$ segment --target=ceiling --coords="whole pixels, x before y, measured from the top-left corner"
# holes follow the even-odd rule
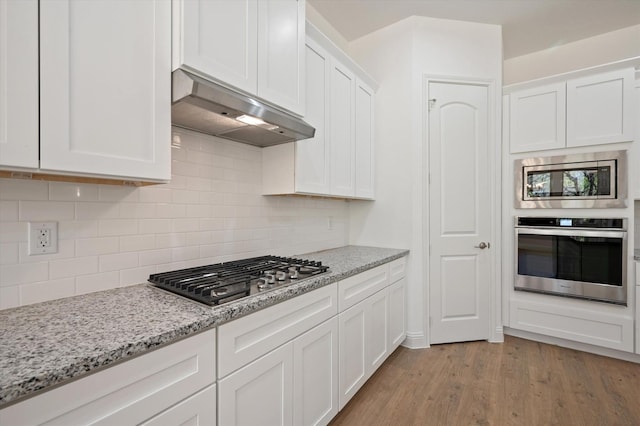
[[[504,57],[506,59],[545,49],[627,27],[640,24],[640,0],[306,0],[348,41],[352,41],[374,31],[413,15],[502,25]]]

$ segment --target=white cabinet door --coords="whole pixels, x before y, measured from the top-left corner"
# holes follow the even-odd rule
[[[142,426],[168,426],[179,425],[202,426],[216,425],[216,385],[214,384],[170,408],[142,424]]]
[[[365,339],[366,341],[366,304],[362,302],[341,313],[338,315],[339,326],[339,406],[341,410],[367,380],[367,361]]]
[[[374,139],[373,135],[374,111],[374,91],[363,82],[358,79],[356,82],[355,105],[355,194],[356,198],[374,199]]]
[[[305,115],[305,0],[260,0],[258,4],[258,83],[257,95],[281,107],[301,115]]]
[[[133,179],[166,180],[170,179],[170,93],[171,3],[163,1],[124,1],[96,0],[91,2],[76,0],[40,2],[40,125],[41,170],[106,175]]]
[[[294,380],[293,397],[293,425],[326,425],[338,412],[338,317],[334,317],[294,340],[294,361],[293,376]]]
[[[215,383],[215,348],[216,330],[209,330],[74,381],[0,410],[0,425],[46,424],[51,425],[129,425],[138,424],[146,420],[203,389]],[[200,406],[194,413],[201,409],[204,417],[208,409]],[[215,408],[215,399],[207,403]]]
[[[405,298],[406,278],[402,278],[389,287],[389,335],[388,339],[389,345],[389,351],[392,352],[403,342],[406,336],[405,317]]]
[[[565,125],[566,119],[565,106],[566,86],[563,82],[510,93],[510,146],[513,153],[561,148],[565,147]]]
[[[183,55],[178,60],[180,66],[205,75],[253,94],[257,94],[258,53],[258,0],[181,0],[181,11],[182,17],[181,34],[173,35],[181,38],[181,43],[177,49]]]
[[[330,108],[330,126],[331,186],[331,194],[336,196],[353,197],[355,193],[355,169],[354,165],[355,147],[354,105],[355,85],[355,76],[350,70],[338,62],[334,60],[331,69]]]
[[[567,146],[571,147],[620,142],[632,141],[634,136],[633,105],[634,68],[628,68],[567,81]]]
[[[38,168],[38,4],[37,0],[2,0],[0,4],[0,166]]]
[[[331,60],[326,51],[314,41],[309,39],[306,46],[306,111],[305,120],[315,128],[315,134],[313,138],[295,142],[295,190],[298,192],[329,195],[330,191],[330,151],[328,130],[330,125],[329,121],[329,93],[331,69],[330,64]]]
[[[366,333],[365,350],[367,358],[367,371],[366,378],[370,377],[382,364],[389,354],[388,335],[389,337],[389,307],[388,288],[385,288],[369,298],[365,301],[366,305]]]
[[[223,379],[218,384],[218,425],[250,426],[261,425],[292,425],[293,419],[292,395],[293,383],[293,343],[290,342],[271,352]]]

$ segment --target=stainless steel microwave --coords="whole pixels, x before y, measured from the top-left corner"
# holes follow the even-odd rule
[[[515,208],[616,208],[625,207],[627,202],[627,152],[623,150],[604,152],[515,160],[515,177],[516,185]]]

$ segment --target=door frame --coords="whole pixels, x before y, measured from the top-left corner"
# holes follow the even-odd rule
[[[490,342],[500,342],[504,341],[502,318],[502,279],[501,274],[502,242],[502,136],[501,132],[502,98],[496,91],[496,80],[461,76],[423,74],[422,79],[421,109],[422,133],[422,192],[421,197],[422,201],[423,255],[422,263],[424,273],[423,277],[425,285],[423,293],[424,319],[424,327],[427,346],[430,347],[430,306],[429,302],[430,292],[430,212],[431,207],[428,193],[430,185],[429,180],[430,141],[429,136],[429,83],[467,84],[478,85],[487,87],[488,93],[488,142],[491,155],[489,155],[489,180],[491,189],[490,211],[491,221],[490,239],[491,247],[489,252],[490,274]]]

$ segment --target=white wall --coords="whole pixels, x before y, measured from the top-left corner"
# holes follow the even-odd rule
[[[502,60],[501,28],[497,26],[420,17],[411,17],[361,38],[350,44],[350,54],[381,84],[376,96],[376,201],[372,203],[353,202],[351,206],[350,243],[357,244],[401,247],[410,248],[408,279],[408,343],[412,346],[424,346],[428,343],[427,308],[428,277],[424,247],[427,229],[422,229],[426,213],[423,208],[425,160],[427,139],[424,135],[424,75],[432,75],[493,80],[495,84],[495,98],[500,100]],[[500,105],[497,101],[494,120],[499,129]],[[495,143],[500,146],[499,130]]]
[[[544,77],[595,66],[634,57],[640,56],[640,25],[626,28],[533,53],[509,59],[504,61],[504,84],[506,85]]]
[[[191,132],[176,130],[181,140],[181,147],[172,149],[172,180],[170,184],[133,188],[116,186],[0,179],[0,309],[145,282],[150,273],[267,254],[292,255],[346,245],[348,237],[348,205],[345,201],[299,197],[261,197],[262,152],[259,148]],[[41,220],[59,222],[59,253],[50,255],[27,256],[27,222]],[[333,230],[327,230],[326,216],[333,216]]]

